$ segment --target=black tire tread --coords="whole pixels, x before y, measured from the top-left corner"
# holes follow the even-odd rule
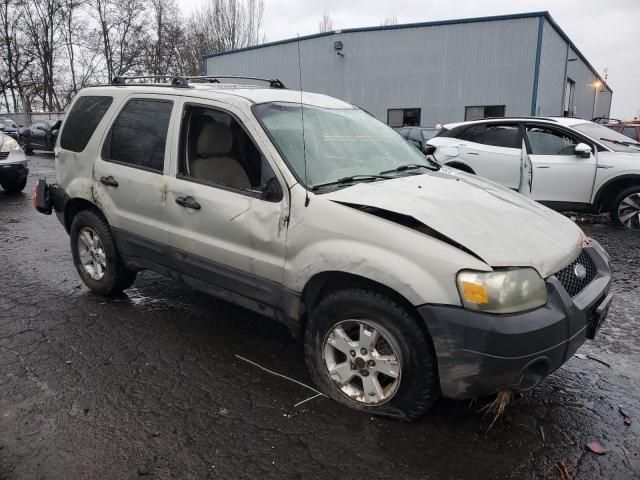
[[[631,193],[640,193],[640,183],[626,188],[619,192],[614,198],[611,204],[610,215],[611,221],[613,225],[617,228],[627,228],[620,220],[618,214],[618,207],[621,201]]]
[[[70,241],[75,265],[85,285],[95,293],[106,296],[118,295],[131,286],[135,280],[137,272],[128,269],[119,254],[110,226],[103,216],[91,210],[83,210],[74,215],[70,231]],[[83,226],[91,227],[98,231],[99,236],[107,256],[107,272],[101,281],[90,279],[78,263],[76,242],[78,230]]]
[[[13,182],[3,182],[0,184],[5,192],[10,194],[15,193],[17,193],[23,191],[26,186],[27,182],[27,181],[26,177],[23,181],[15,183]]]
[[[430,339],[419,326],[415,317],[401,304],[388,296],[374,290],[362,289],[346,289],[334,292],[328,295],[319,302],[312,313],[311,317],[333,303],[342,301],[346,298],[357,296],[365,296],[369,300],[395,312],[395,314],[403,318],[404,327],[411,329],[410,336],[411,342],[415,342],[418,350],[429,352],[423,359],[425,366],[422,382],[423,386],[417,393],[410,408],[404,409],[401,415],[372,411],[374,407],[358,406],[350,405],[355,409],[390,417],[408,422],[413,421],[423,416],[437,400],[440,396],[438,372],[434,349]],[[308,324],[305,334],[305,359],[312,379],[317,386],[322,389],[319,372],[316,371],[311,355],[307,354],[306,347],[312,343],[312,330]]]

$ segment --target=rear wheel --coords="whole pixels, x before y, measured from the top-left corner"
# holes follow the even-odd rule
[[[86,286],[94,292],[101,295],[116,295],[132,285],[136,276],[136,272],[127,269],[119,254],[111,231],[108,224],[100,215],[88,210],[80,211],[74,218],[70,230],[70,243],[75,267]]]
[[[430,340],[418,326],[414,318],[406,308],[394,300],[379,293],[367,290],[346,290],[331,294],[321,301],[311,314],[305,336],[305,356],[311,377],[322,392],[333,399],[352,408],[374,414],[410,421],[420,417],[439,397],[439,387],[435,357]]]
[[[8,193],[17,193],[22,191],[26,187],[27,179],[28,178],[26,178],[22,180],[17,182],[3,182],[0,184],[4,190]]]
[[[637,230],[640,230],[640,185],[636,185],[628,188],[620,192],[615,198],[612,204],[611,215],[611,219],[615,226]]]

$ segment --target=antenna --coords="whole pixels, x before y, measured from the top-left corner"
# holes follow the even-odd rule
[[[304,115],[303,93],[302,86],[302,71],[301,66],[300,43],[300,38],[298,33],[297,38],[297,50],[298,56],[299,78],[300,98],[301,114],[302,130],[303,152],[304,169],[305,183],[305,207],[308,207],[310,201],[307,184],[308,185],[307,163],[306,154],[305,128]]]

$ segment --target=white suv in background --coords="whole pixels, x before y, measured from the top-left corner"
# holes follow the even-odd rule
[[[202,84],[178,77],[170,84],[138,85],[119,78],[115,85],[82,89],[71,105],[56,146],[56,185],[39,180],[33,203],[45,214],[54,210],[69,234],[75,268],[88,288],[101,295],[118,294],[133,284],[138,270],[149,269],[281,321],[304,339],[306,360],[312,378],[324,394],[356,409],[409,421],[423,414],[440,395],[465,399],[506,389],[530,389],[570,358],[585,339],[594,337],[609,308],[610,260],[600,245],[586,237],[571,220],[499,185],[440,166],[426,158],[388,126],[358,108],[331,97],[282,89],[212,83]]]
[[[526,195],[554,209],[595,212],[609,212],[615,225],[640,230],[640,144],[621,134],[598,124],[580,119],[530,117],[489,119],[445,125],[441,132],[427,143],[435,147],[433,155],[439,163],[488,178]]]

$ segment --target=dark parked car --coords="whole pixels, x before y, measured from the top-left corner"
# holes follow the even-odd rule
[[[53,151],[55,146],[61,121],[57,120],[47,120],[34,123],[29,127],[20,128],[18,132],[18,140],[22,147],[24,152],[28,154],[35,150]]]
[[[17,139],[19,127],[11,118],[4,117],[0,117],[0,131],[5,134],[13,138],[13,139]]]
[[[424,153],[424,149],[427,141],[435,136],[438,131],[436,128],[430,127],[402,127],[398,133],[410,143]]]

